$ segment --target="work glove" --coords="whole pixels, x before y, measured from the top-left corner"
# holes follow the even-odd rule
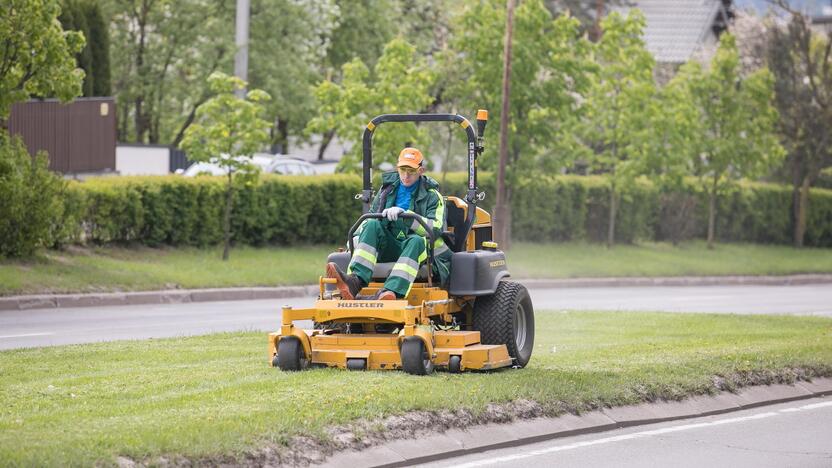
[[[386,220],[393,222],[397,220],[399,215],[405,210],[401,208],[396,206],[392,206],[394,207],[386,208],[380,213],[388,219]]]

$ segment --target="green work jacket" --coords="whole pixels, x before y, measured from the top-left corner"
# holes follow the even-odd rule
[[[434,273],[439,275],[442,284],[446,285],[450,275],[450,268],[452,252],[441,236],[445,228],[445,202],[438,190],[439,186],[438,182],[430,177],[423,175],[417,183],[419,184],[412,196],[409,212],[419,214],[432,230],[435,238],[434,247],[434,261],[432,267]],[[382,174],[382,186],[378,194],[373,201],[370,212],[380,212],[395,205],[396,191],[401,184],[397,171],[390,171]],[[422,225],[415,220],[405,219],[396,222],[401,222],[411,232],[427,238],[427,233]],[[384,204],[381,208],[382,200]]]

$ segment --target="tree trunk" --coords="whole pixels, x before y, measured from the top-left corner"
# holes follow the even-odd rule
[[[319,146],[317,159],[321,162],[324,158],[324,154],[333,139],[335,134],[335,130],[333,129],[326,132],[322,135],[322,140]]]
[[[794,159],[791,164],[792,180],[792,212],[791,212],[793,232],[793,243],[794,247],[800,247],[800,244],[798,240],[800,203],[800,190],[802,178],[801,173],[799,155],[793,155]]]
[[[716,196],[716,190],[714,187],[709,194],[709,214],[708,221],[707,244],[707,249],[714,249],[715,222]]]
[[[794,244],[796,248],[803,248],[806,228],[808,203],[808,199],[810,187],[810,178],[807,174],[803,179],[798,201],[798,207],[796,217],[796,222],[794,234],[795,235]]]
[[[610,188],[608,222],[607,245],[608,249],[614,245],[615,235],[615,226],[617,211],[617,205],[618,199],[615,187],[613,184]]]
[[[224,237],[224,248],[222,258],[223,261],[227,261],[229,257],[231,232],[231,224],[232,198],[233,193],[232,190],[233,186],[232,181],[233,174],[229,171],[228,176],[226,192],[226,203],[224,213],[223,225]]]
[[[495,208],[496,229],[494,233],[497,243],[505,250],[509,250],[510,246],[509,234],[510,230],[510,212],[507,187],[506,186],[506,168],[508,157],[508,127],[510,116],[510,89],[511,67],[512,38],[513,30],[514,0],[507,0],[507,6],[506,27],[504,41],[504,55],[502,85],[502,102],[500,120],[500,133],[499,162],[497,180],[497,194]]]

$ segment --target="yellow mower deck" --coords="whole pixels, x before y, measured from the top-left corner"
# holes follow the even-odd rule
[[[451,367],[454,371],[495,369],[512,365],[506,345],[481,345],[479,331],[435,330],[431,321],[452,322],[451,314],[462,310],[456,300],[449,300],[447,291],[421,283],[414,284],[407,300],[386,301],[329,299],[325,291],[325,284],[334,280],[320,278],[321,293],[313,308],[297,309],[284,306],[280,331],[269,334],[269,362],[275,366],[279,340],[290,336],[297,337],[310,364],[348,369],[348,361],[363,360],[363,368],[378,370],[399,369],[403,368],[400,350],[403,342],[410,337],[421,339],[426,353],[435,367],[448,368],[453,356],[459,356]],[[399,324],[397,333],[334,333],[330,330],[315,330],[301,329],[293,324],[299,320],[312,320],[317,323],[345,322],[355,324],[365,324],[364,328],[374,329],[367,324]],[[381,283],[372,283],[361,292],[370,295],[381,287]]]

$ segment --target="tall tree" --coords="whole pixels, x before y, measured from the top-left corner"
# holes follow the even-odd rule
[[[251,85],[268,92],[272,97],[267,107],[267,114],[272,122],[272,146],[284,153],[289,153],[289,136],[301,136],[308,121],[314,114],[314,97],[311,88],[321,80],[319,64],[325,59],[327,50],[331,47],[330,36],[335,26],[339,10],[333,0],[255,0],[252,4],[249,74]]]
[[[74,55],[84,47],[84,34],[72,31],[63,31],[57,19],[61,9],[55,0],[6,0],[3,5],[3,13],[0,17],[0,47],[4,51],[0,56],[0,131],[7,130],[7,120],[13,103],[25,100],[32,96],[55,96],[65,102],[80,95],[84,72],[76,67]]]
[[[775,77],[776,105],[780,115],[779,127],[783,142],[787,151],[786,168],[792,187],[793,244],[797,247],[802,247],[804,243],[810,190],[824,168],[832,166],[832,68],[832,31],[825,36],[812,31],[810,19],[793,10],[791,19],[785,28],[773,24],[770,28],[768,46],[768,64]]]
[[[91,49],[90,32],[85,14],[79,2],[72,0],[66,0],[62,2],[59,18],[62,28],[66,31],[76,31],[82,33],[85,39],[85,45],[75,56],[78,66],[85,72],[84,79],[82,86],[82,96],[89,97],[93,95],[94,67],[93,59]]]
[[[112,46],[119,53],[112,54],[113,88],[117,97],[119,113],[119,139],[123,141],[178,144],[188,126],[193,122],[197,108],[211,96],[206,79],[215,71],[229,67],[233,54],[233,27],[234,3],[229,0],[183,0],[174,2],[163,0],[108,0],[105,6],[105,16],[111,18]]]
[[[85,16],[88,28],[89,34],[87,38],[89,44],[93,66],[93,83],[92,96],[111,96],[111,86],[109,38],[109,34],[108,25],[104,18],[99,1],[87,0],[81,3],[81,9]]]
[[[309,122],[309,131],[323,132],[333,129],[346,141],[352,144],[352,149],[339,163],[340,170],[353,171],[361,169],[361,129],[376,115],[387,113],[417,113],[432,101],[429,90],[434,77],[424,58],[417,55],[415,47],[400,39],[395,39],[386,45],[382,55],[371,73],[368,67],[357,58],[342,67],[343,78],[341,84],[328,80],[323,82],[314,90],[320,113]],[[374,162],[376,166],[384,162],[394,162],[399,151],[406,145],[423,145],[428,143],[426,132],[417,128],[415,124],[408,123],[381,127],[374,132]]]
[[[766,67],[741,78],[738,54],[734,36],[730,34],[723,34],[717,51],[707,71],[696,61],[689,62],[682,67],[676,79],[689,95],[696,112],[700,138],[691,147],[690,157],[697,177],[708,198],[708,247],[713,249],[715,240],[716,200],[733,187],[738,179],[758,177],[770,170],[781,161],[784,151],[777,140],[775,129],[778,114],[774,104],[774,78]]]
[[[580,133],[589,150],[589,161],[592,169],[606,174],[609,186],[609,199],[607,245],[614,245],[616,219],[621,193],[629,189],[637,177],[645,172],[646,148],[653,136],[650,126],[650,112],[656,109],[650,105],[656,92],[653,82],[654,59],[647,49],[642,37],[645,19],[639,10],[632,9],[626,18],[615,12],[606,17],[601,23],[601,36],[595,49],[595,59],[600,67],[587,98],[585,119]]]
[[[566,14],[553,19],[540,0],[525,0],[516,8],[512,54],[511,101],[506,192],[507,220],[511,219],[512,188],[518,176],[550,173],[566,166],[579,148],[572,130],[583,109],[582,105],[594,68],[589,56],[591,45],[581,33],[579,22]],[[465,82],[449,90],[459,102],[471,107],[482,107],[490,110],[490,128],[500,127],[500,111],[503,38],[505,30],[505,1],[490,0],[469,4],[455,27],[456,35],[452,38],[448,58],[454,70]],[[480,168],[494,169],[497,161],[494,152],[487,151],[480,162]],[[508,220],[506,238],[511,239],[510,225]]]
[[[229,256],[231,235],[231,220],[233,209],[233,180],[240,175],[257,175],[257,169],[251,165],[251,158],[268,140],[269,123],[261,118],[262,104],[270,99],[269,95],[263,91],[254,89],[249,91],[245,99],[241,99],[235,96],[234,91],[246,88],[246,83],[238,78],[215,72],[208,78],[210,89],[214,95],[202,106],[198,109],[195,123],[186,130],[182,145],[193,161],[209,161],[217,164],[226,171],[226,196],[223,221],[224,241],[223,260],[228,260]]]

